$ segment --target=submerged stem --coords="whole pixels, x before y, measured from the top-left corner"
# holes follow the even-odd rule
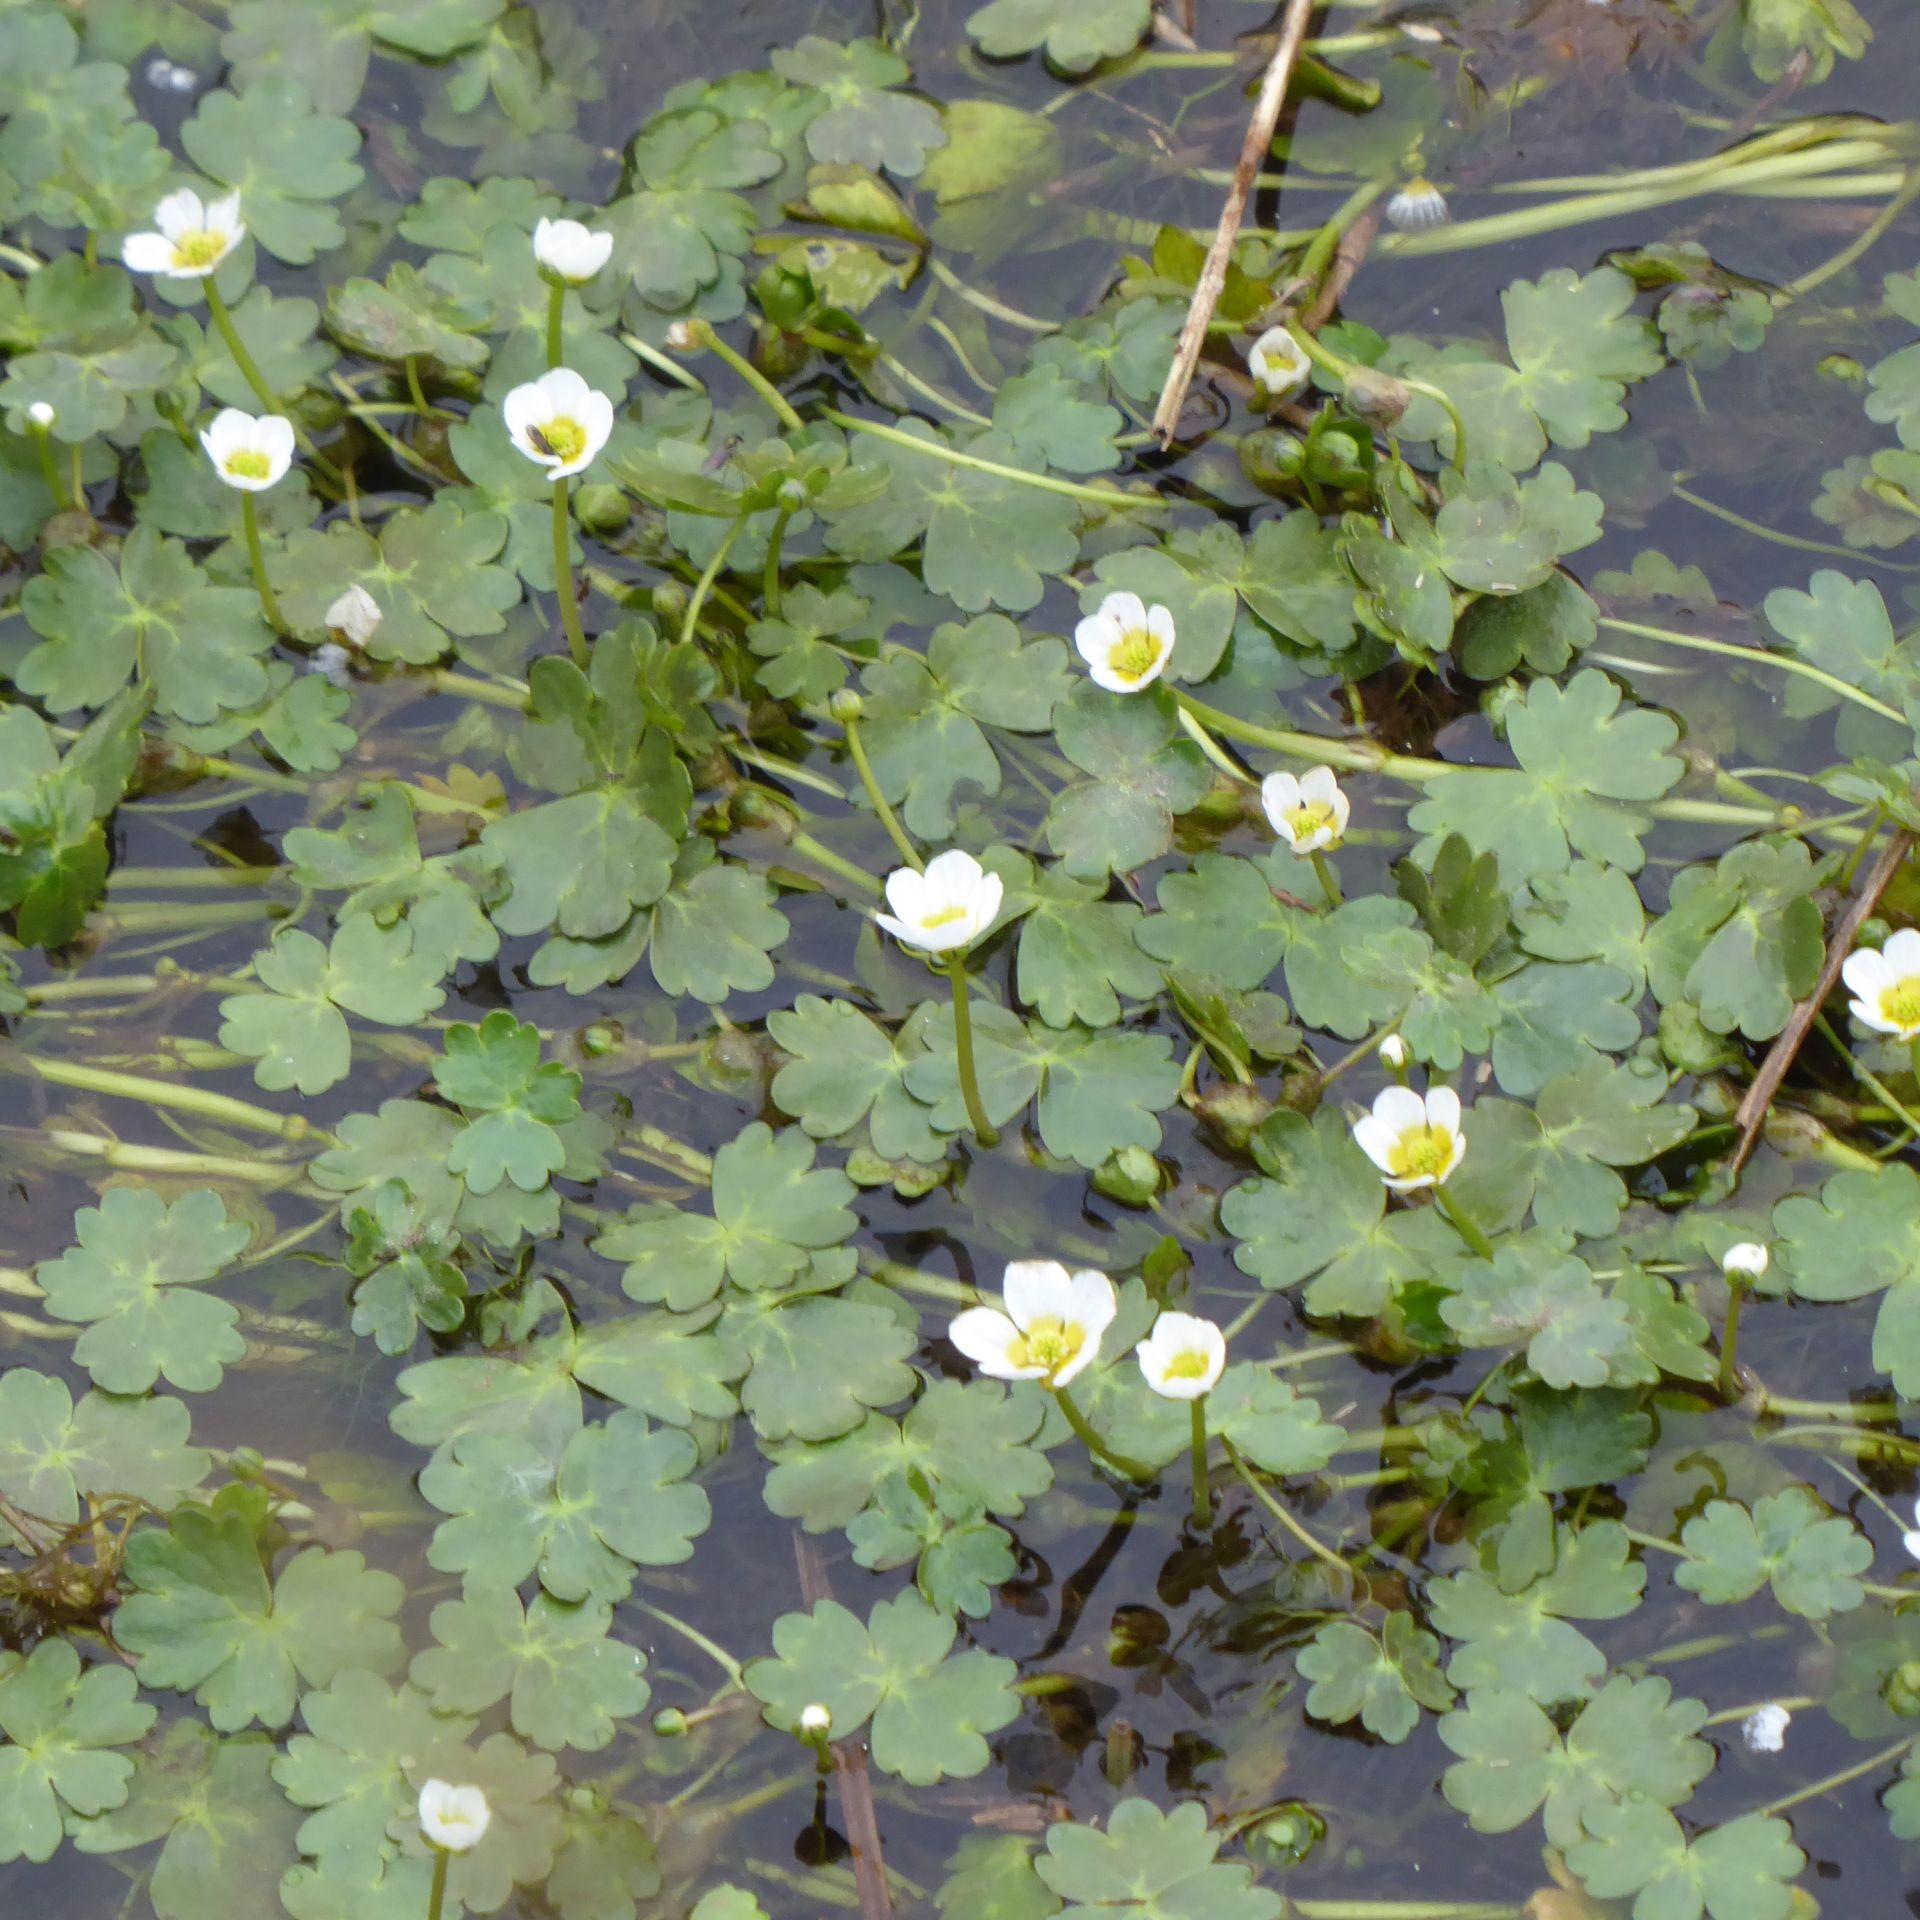
[[[580,615],[571,554],[568,480],[562,476],[553,482],[552,524],[556,591],[562,623],[573,664],[584,672],[589,664],[588,645]]]
[[[1737,1397],[1736,1350],[1742,1307],[1747,1289],[1745,1281],[1730,1272],[1727,1277],[1729,1296],[1721,1341],[1717,1385],[1721,1399],[1729,1403]]]
[[[957,1065],[961,1090],[972,1129],[980,1145],[988,1150],[998,1145],[999,1135],[985,1113],[977,1078],[964,951],[956,951],[947,959],[946,968],[952,986]]]

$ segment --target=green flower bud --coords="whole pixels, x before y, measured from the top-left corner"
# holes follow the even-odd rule
[[[686,1714],[679,1708],[668,1707],[660,1710],[654,1715],[651,1723],[653,1732],[661,1738],[674,1738],[685,1734],[689,1728]]]
[[[1282,492],[1297,481],[1305,466],[1305,447],[1299,436],[1283,429],[1264,428],[1244,436],[1239,448],[1241,466],[1247,478],[1267,492]]]
[[[1391,375],[1367,367],[1355,367],[1346,376],[1344,396],[1347,407],[1356,417],[1372,427],[1391,428],[1397,425],[1411,403],[1412,393],[1405,383]]]
[[[1144,1207],[1151,1201],[1161,1185],[1161,1168],[1151,1153],[1137,1146],[1127,1146],[1111,1156],[1091,1177],[1095,1189],[1108,1198],[1129,1206]]]
[[[689,597],[686,589],[677,582],[668,581],[656,585],[650,590],[651,609],[657,620],[669,628],[677,628],[686,613]]]
[[[581,525],[589,532],[604,534],[615,532],[625,525],[631,515],[631,503],[622,489],[607,483],[593,483],[581,488],[574,497],[574,507]]]
[[[1868,371],[1858,359],[1841,353],[1832,353],[1822,357],[1816,364],[1816,372],[1822,376],[1845,384],[1857,386],[1865,383]]]
[[[1246,1834],[1245,1843],[1249,1852],[1255,1859],[1277,1866],[1293,1865],[1303,1861],[1326,1836],[1326,1822],[1314,1809],[1302,1802],[1294,1801],[1277,1807]]]
[[[621,1030],[616,1022],[596,1022],[582,1028],[577,1039],[581,1053],[589,1058],[600,1058],[615,1050],[621,1042]]]
[[[1211,1089],[1195,1103],[1194,1110],[1207,1130],[1234,1152],[1244,1150],[1252,1133],[1273,1109],[1273,1103],[1254,1086],[1231,1081]]]
[[[862,696],[853,688],[841,688],[832,695],[829,704],[829,712],[836,721],[843,723],[860,720],[864,713],[864,702]]]

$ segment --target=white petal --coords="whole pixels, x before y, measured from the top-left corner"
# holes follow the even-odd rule
[[[1080,619],[1075,628],[1075,646],[1083,660],[1098,672],[1120,641],[1121,635],[1118,625],[1103,611]]]
[[[1910,1557],[1920,1562],[1920,1531],[1906,1531],[1902,1537],[1903,1545]]]
[[[1344,790],[1336,790],[1331,799],[1332,817],[1332,835],[1337,838],[1344,835],[1350,819],[1351,811],[1351,802]]]
[[[1100,615],[1112,621],[1122,633],[1129,629],[1145,625],[1147,620],[1146,608],[1139,595],[1129,591],[1120,591],[1108,595],[1101,605]]]
[[[128,235],[122,245],[121,256],[123,263],[133,272],[151,274],[171,272],[173,257],[173,244],[159,232],[142,232]]]
[[[1146,624],[1150,633],[1165,651],[1170,652],[1175,642],[1176,632],[1173,614],[1166,606],[1156,604],[1148,610]]]
[[[1851,991],[1862,998],[1873,999],[1899,976],[1883,954],[1875,950],[1862,948],[1848,955],[1842,966],[1842,981]]]
[[[1072,1302],[1072,1279],[1061,1262],[1046,1260],[1009,1262],[1003,1277],[1002,1292],[1007,1312],[1015,1326],[1024,1331],[1038,1319],[1048,1317],[1067,1319]]]
[[[192,190],[183,188],[164,196],[155,208],[154,221],[159,231],[170,240],[177,240],[186,233],[206,230],[208,226],[206,209],[199,195]]]
[[[950,848],[935,856],[926,866],[925,879],[929,897],[944,905],[972,901],[982,883],[983,870],[974,856],[962,849]]]
[[[1093,683],[1105,691],[1123,695],[1137,691],[1145,682],[1134,681],[1116,672],[1102,661],[1090,663],[1089,676]]]
[[[1000,876],[988,873],[980,880],[975,913],[971,923],[971,937],[977,938],[989,930],[999,915],[1004,895],[1004,885]]]
[[[261,418],[257,424],[255,445],[277,464],[280,472],[284,473],[292,458],[296,445],[296,436],[290,420],[284,416],[270,415]]]
[[[1424,1106],[1425,1123],[1430,1128],[1458,1133],[1461,1122],[1461,1105],[1457,1092],[1447,1086],[1430,1088],[1425,1097]]]
[[[206,230],[224,234],[231,234],[236,242],[245,231],[240,218],[241,195],[236,191],[206,206],[204,223]]]
[[[1394,1086],[1382,1090],[1377,1094],[1372,1107],[1372,1117],[1392,1131],[1396,1137],[1429,1124],[1429,1102],[1410,1088]]]
[[[949,1325],[948,1337],[955,1347],[991,1377],[1012,1379],[1041,1377],[1042,1369],[1016,1366],[1010,1356],[1011,1347],[1020,1338],[1019,1331],[1006,1315],[990,1308],[978,1307],[962,1311]]]
[[[1444,1176],[1440,1174],[1422,1174],[1410,1176],[1396,1176],[1383,1170],[1383,1182],[1391,1191],[1403,1193],[1415,1191],[1438,1185]]]
[[[1920,932],[1912,928],[1901,928],[1890,935],[1883,945],[1882,953],[1896,978],[1920,974]]]
[[[1876,1031],[1897,1035],[1901,1030],[1898,1024],[1887,1019],[1881,1012],[1876,998],[1873,1002],[1855,998],[1850,1004],[1850,1010],[1854,1017],[1864,1025]]]
[[[1332,769],[1325,765],[1318,765],[1310,769],[1299,781],[1299,789],[1304,800],[1331,806],[1338,793],[1338,785]]]
[[[1452,1143],[1447,1162],[1435,1177],[1435,1184],[1444,1183],[1462,1162],[1466,1151],[1466,1142],[1463,1132],[1455,1132],[1452,1137]]]
[[[910,867],[903,867],[892,870],[885,883],[885,897],[890,908],[902,921],[917,922],[927,905],[928,891],[926,879],[920,871]]]
[[[562,366],[545,373],[535,382],[553,412],[577,415],[585,409],[594,390],[580,373],[571,368]]]
[[[890,915],[876,912],[873,917],[876,925],[897,939],[910,946],[918,947],[922,945],[922,937],[917,927],[909,925]]]
[[[1392,1157],[1401,1137],[1399,1132],[1371,1114],[1353,1122],[1352,1132],[1355,1142],[1379,1170],[1384,1174],[1392,1171]]]
[[[1072,1273],[1069,1285],[1069,1308],[1065,1317],[1080,1324],[1087,1330],[1090,1340],[1097,1340],[1113,1322],[1117,1311],[1117,1299],[1110,1279],[1099,1270],[1085,1269]]]

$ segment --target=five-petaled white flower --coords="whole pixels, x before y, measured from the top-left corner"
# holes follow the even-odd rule
[[[541,218],[533,234],[533,249],[537,265],[547,274],[570,285],[580,285],[592,279],[608,263],[614,243],[611,233],[597,232],[572,219]]]
[[[1747,1750],[1756,1753],[1775,1753],[1783,1751],[1786,1733],[1792,1718],[1790,1710],[1777,1703],[1767,1703],[1748,1715],[1742,1723],[1742,1732]]]
[[[1406,231],[1423,231],[1445,224],[1450,218],[1448,203],[1439,189],[1424,175],[1409,180],[1390,197],[1386,209],[1386,218],[1395,228]]]
[[[1376,1097],[1371,1113],[1353,1123],[1354,1140],[1380,1170],[1385,1184],[1394,1191],[1405,1192],[1442,1184],[1460,1164],[1466,1145],[1461,1125],[1461,1105],[1456,1093],[1445,1087],[1431,1088],[1424,1097],[1406,1087],[1396,1086],[1384,1090]]]
[[[1750,1283],[1756,1282],[1767,1273],[1770,1263],[1769,1249],[1763,1244],[1754,1242],[1742,1242],[1729,1247],[1721,1257],[1721,1265],[1724,1275]]]
[[[1256,385],[1267,402],[1278,404],[1290,399],[1304,390],[1311,377],[1311,360],[1287,327],[1276,326],[1262,333],[1248,352],[1248,368]]]
[[[353,648],[364,649],[382,623],[384,616],[381,607],[365,587],[356,582],[350,585],[328,606],[323,617],[327,628],[339,634],[342,640]]]
[[[1862,1024],[1905,1041],[1920,1036],[1920,931],[1907,927],[1894,932],[1879,951],[1863,948],[1849,954],[1842,968],[1842,980],[1853,995],[1850,1011]]]
[[[1001,908],[1004,889],[1001,877],[985,872],[978,861],[964,850],[950,849],[933,858],[923,873],[907,867],[895,869],[885,883],[886,899],[893,912],[875,914],[877,924],[906,944],[930,953],[943,953],[967,946],[991,927]]]
[[[418,1815],[421,1832],[430,1844],[451,1853],[467,1852],[480,1843],[490,1823],[490,1809],[483,1790],[478,1785],[455,1785],[437,1778],[428,1780],[419,1794]]]
[[[1094,1269],[1071,1273],[1056,1261],[1021,1261],[1008,1264],[1003,1281],[1004,1311],[981,1307],[964,1311],[951,1322],[949,1338],[990,1377],[1012,1380],[1039,1379],[1054,1388],[1064,1387],[1098,1356],[1101,1337],[1116,1315],[1116,1299],[1110,1279]]]
[[[1075,644],[1097,686],[1115,693],[1132,693],[1145,688],[1160,676],[1171,657],[1176,637],[1173,615],[1164,605],[1146,606],[1138,595],[1130,592],[1108,593],[1096,613],[1080,620],[1075,631]]]
[[[503,416],[513,442],[522,453],[545,468],[550,479],[557,480],[580,473],[597,457],[611,433],[615,411],[612,399],[590,387],[577,371],[560,367],[510,391],[503,404]]]
[[[1330,767],[1317,765],[1300,778],[1285,772],[1268,774],[1261,784],[1261,799],[1270,824],[1296,855],[1304,855],[1336,846],[1344,834],[1350,817],[1350,802],[1338,785]]]
[[[246,229],[240,218],[240,195],[236,192],[210,203],[188,188],[164,196],[154,211],[156,231],[129,234],[122,245],[122,261],[132,271],[181,278],[210,277],[245,236]]]
[[[1165,1398],[1189,1401],[1203,1397],[1218,1382],[1225,1365],[1225,1335],[1215,1323],[1183,1312],[1167,1311],[1159,1315],[1149,1336],[1136,1346],[1136,1355],[1148,1387]]]
[[[223,481],[241,491],[258,492],[273,487],[288,471],[296,445],[292,423],[281,415],[252,416],[237,408],[225,408],[200,435],[201,443]]]

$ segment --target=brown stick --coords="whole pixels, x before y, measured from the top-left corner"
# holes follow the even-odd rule
[[[1795,1005],[1787,1025],[1771,1047],[1735,1115],[1742,1129],[1727,1171],[1736,1177],[1756,1144],[1775,1094],[1840,973],[1861,925],[1870,916],[1913,845],[1915,835],[1905,828],[1896,831],[1869,871],[1858,895],[1852,900],[1829,941],[1823,967],[1811,997]]]
[[[1152,424],[1163,448],[1172,442],[1224,282],[1253,182],[1270,148],[1292,71],[1304,39],[1315,0],[1290,0],[1277,43],[1270,59],[1213,241],[1197,283]]]
[[[838,1778],[843,1818],[852,1855],[856,1887],[863,1920],[893,1920],[894,1910],[884,1863],[876,1811],[864,1748],[856,1741],[833,1741],[830,1746]],[[818,1546],[797,1532],[794,1541],[800,1586],[809,1609],[833,1595]]]
[[[1367,209],[1342,235],[1337,245],[1331,266],[1321,289],[1303,316],[1301,323],[1306,331],[1317,334],[1340,303],[1368,253],[1381,223],[1381,210],[1375,206]]]

